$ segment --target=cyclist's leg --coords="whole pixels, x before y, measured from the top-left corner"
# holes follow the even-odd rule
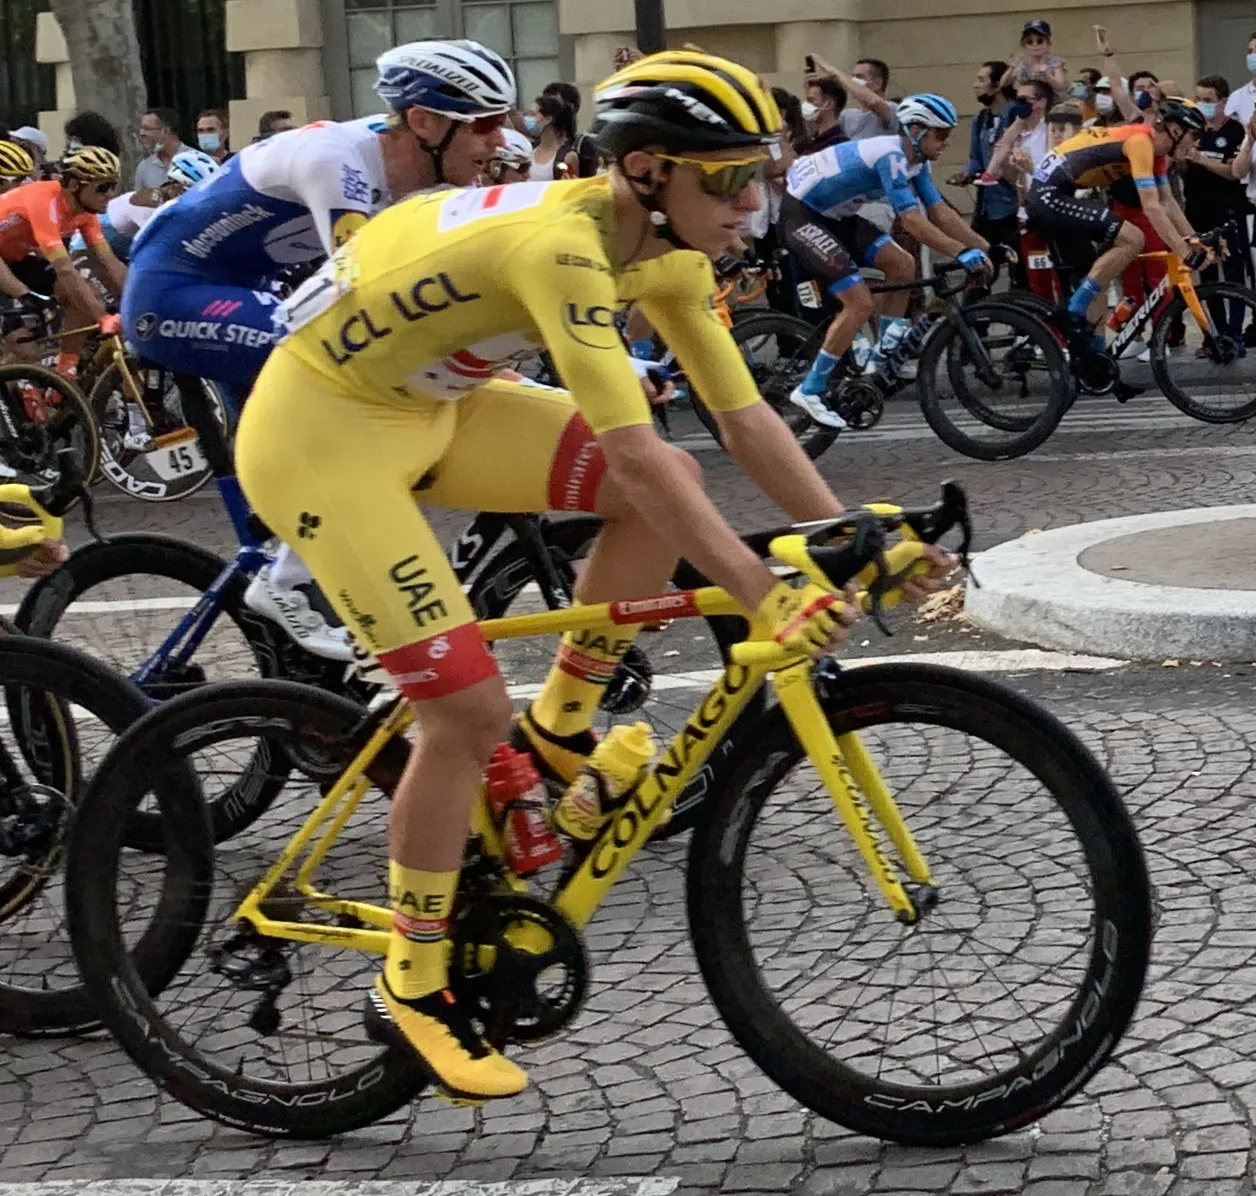
[[[510,512],[532,510],[593,511],[606,521],[580,572],[574,596],[585,604],[643,597],[663,592],[677,562],[670,544],[621,497],[605,475],[605,462],[597,440],[567,392],[526,387],[495,380],[460,402],[454,440],[419,493],[422,501],[457,508]],[[569,781],[593,747],[590,730],[602,693],[640,627],[610,625],[564,635],[554,666],[521,726],[535,755],[552,775]],[[698,463],[679,449],[672,449],[678,461],[700,479]]]
[[[1067,309],[1076,324],[1072,330],[1079,338],[1100,322],[1106,309],[1106,296],[1109,285],[1142,251],[1144,240],[1142,232],[1132,224],[1123,220],[1104,202],[1081,198],[1048,184],[1034,182],[1026,202],[1031,220],[1039,230],[1053,237],[1084,236],[1096,243],[1107,247],[1098,256],[1085,277],[1068,300]]]
[[[873,312],[873,297],[855,261],[827,221],[800,201],[787,195],[783,201],[779,226],[784,243],[840,302],[841,308],[826,331],[822,346],[806,377],[790,398],[820,422],[840,427],[845,425],[835,413],[827,412],[821,399],[839,362]]]
[[[385,967],[368,1002],[368,1021],[374,1032],[409,1044],[434,1078],[455,1094],[479,1098],[512,1095],[527,1085],[523,1071],[487,1046],[447,992],[446,932],[470,823],[471,806],[493,749],[508,735],[511,708],[506,689],[455,575],[414,499],[413,488],[443,454],[455,432],[456,404],[393,405],[347,399],[281,349],[269,360],[243,413],[237,438],[237,466],[246,495],[270,528],[298,549],[333,605],[373,651],[402,693],[418,707],[419,736],[393,798],[390,820],[389,879],[395,918]]]
[[[889,285],[896,286],[911,283],[917,276],[915,259],[889,235],[861,217],[855,217],[848,222],[844,229],[847,233],[846,241],[859,261],[880,271]],[[886,372],[889,358],[897,348],[909,326],[906,313],[912,294],[910,290],[889,291],[877,297],[881,304],[879,336],[870,360],[868,372]]]

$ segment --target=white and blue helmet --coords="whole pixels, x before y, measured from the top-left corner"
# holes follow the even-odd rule
[[[463,122],[482,116],[503,114],[515,107],[517,100],[515,79],[509,66],[497,53],[473,40],[431,40],[406,44],[387,51],[377,59],[378,78],[374,90],[394,112],[417,106]]]
[[[896,114],[900,127],[914,125],[938,129],[952,129],[957,126],[959,118],[958,113],[954,105],[944,97],[933,93],[919,93],[905,97],[897,106]]]
[[[186,188],[190,188],[196,184],[219,173],[222,167],[208,154],[202,151],[193,149],[181,152],[173,156],[166,176],[167,181],[176,183]]]

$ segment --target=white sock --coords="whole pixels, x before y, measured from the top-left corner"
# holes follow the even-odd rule
[[[270,570],[270,580],[275,587],[282,590],[290,590],[313,580],[312,575],[304,563],[288,544],[281,544],[273,560]]]

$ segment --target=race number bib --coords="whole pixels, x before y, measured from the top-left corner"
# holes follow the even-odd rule
[[[1052,152],[1045,157],[1034,172],[1033,177],[1035,181],[1047,181],[1055,171],[1063,165],[1063,157],[1057,153]]]

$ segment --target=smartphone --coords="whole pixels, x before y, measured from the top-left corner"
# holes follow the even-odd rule
[[[816,73],[816,67],[814,57],[809,54],[805,56],[805,65],[806,71],[810,74]]]

